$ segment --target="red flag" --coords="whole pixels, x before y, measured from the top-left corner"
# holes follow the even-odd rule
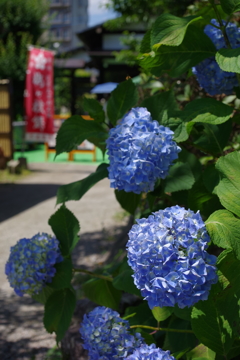
[[[45,142],[49,141],[53,137],[54,131],[53,114],[54,116],[54,101],[53,78],[53,68],[54,52],[32,47],[29,51],[29,56],[26,77],[26,84],[24,96],[25,98],[25,108],[26,130],[26,140],[32,141]]]

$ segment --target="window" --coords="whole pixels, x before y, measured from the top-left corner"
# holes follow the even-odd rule
[[[67,29],[63,29],[63,37],[64,39],[68,39],[70,37],[70,33],[69,29],[65,28]]]
[[[69,23],[70,21],[70,13],[68,12],[64,12],[63,15],[63,22],[65,23]]]

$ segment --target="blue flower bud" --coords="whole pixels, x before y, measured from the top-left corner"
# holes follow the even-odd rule
[[[150,114],[146,108],[133,108],[121,121],[119,125],[110,130],[107,142],[107,152],[109,157],[110,165],[108,168],[110,183],[111,187],[119,190],[123,190],[127,192],[133,192],[137,194],[144,192],[152,191],[157,179],[163,179],[168,175],[168,171],[173,162],[178,156],[178,154],[181,150],[173,139],[173,132],[168,128],[161,125],[156,121],[152,119]]]
[[[85,314],[79,331],[84,341],[83,348],[89,351],[89,358],[93,360],[101,360],[124,359],[135,350],[134,349],[142,345],[144,342],[140,334],[138,333],[131,335],[129,331],[130,329],[128,321],[121,319],[118,313],[109,308],[99,306],[89,313]]]
[[[11,287],[13,287],[17,295],[21,296],[25,293],[31,295],[39,293],[47,283],[50,283],[55,274],[56,270],[54,266],[57,263],[63,261],[59,248],[59,242],[56,238],[44,233],[39,233],[30,239],[24,238],[19,240],[15,246],[11,247],[9,258],[5,266],[5,274],[6,274]]]
[[[139,348],[134,351],[133,354],[127,357],[126,360],[173,360],[177,360],[172,356],[170,355],[170,351],[165,351],[159,348],[156,348],[155,344],[150,344],[152,345],[143,345]]]
[[[208,93],[213,96],[215,95],[224,93],[224,94],[228,95],[232,93],[234,87],[238,86],[238,82],[236,74],[231,72],[228,72],[221,70],[214,57],[211,57],[204,60],[191,69],[196,76],[200,86]],[[205,34],[211,39],[217,50],[227,47],[223,34],[221,30],[216,28],[211,25],[207,25],[204,30]],[[226,30],[227,35],[232,48],[238,48],[240,45],[240,29],[233,23],[228,23]],[[220,26],[216,19],[212,19],[211,23],[216,26]],[[225,20],[222,24],[226,25]]]
[[[210,239],[203,221],[199,213],[195,213],[178,206],[174,206],[155,212],[147,218],[139,219],[129,232],[129,240],[127,244],[128,254],[128,262],[134,272],[134,283],[148,302],[150,308],[167,306],[172,307],[177,303],[180,308],[189,307],[201,300],[207,300],[211,286],[218,281],[215,264],[217,259],[214,255],[209,255],[206,251]]]

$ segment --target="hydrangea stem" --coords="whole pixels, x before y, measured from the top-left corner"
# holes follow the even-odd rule
[[[73,268],[73,272],[77,272],[86,274],[91,276],[97,278],[112,282],[113,281],[112,277],[108,276],[105,276],[100,274],[94,273],[84,269],[79,269],[79,268],[77,269]]]
[[[129,327],[132,329],[137,328],[141,328],[153,330],[158,331],[174,332],[181,333],[193,333],[193,331],[191,330],[185,330],[177,329],[165,328],[155,327],[144,325],[133,325]]]
[[[215,0],[209,0],[215,12],[217,20],[218,20],[220,27],[221,30],[223,34],[226,44],[229,49],[231,49],[231,45],[229,40],[228,37],[226,30],[226,26],[223,23],[221,16],[219,12],[216,3],[215,5]]]

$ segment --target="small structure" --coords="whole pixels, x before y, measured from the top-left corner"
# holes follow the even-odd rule
[[[0,147],[4,157],[7,161],[13,158],[13,149],[12,126],[12,115],[11,92],[11,85],[10,80],[0,80]]]

